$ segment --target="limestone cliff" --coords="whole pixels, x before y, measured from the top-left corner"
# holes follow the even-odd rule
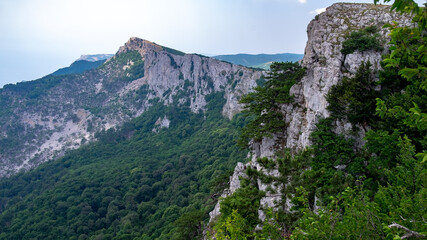
[[[115,55],[99,68],[81,74],[57,76],[48,76],[39,80],[4,86],[0,91],[0,103],[3,107],[0,111],[0,177],[9,175],[18,171],[32,168],[43,162],[63,155],[65,151],[77,148],[83,144],[95,140],[95,133],[122,125],[125,122],[140,115],[150,107],[154,101],[160,101],[167,105],[175,101],[187,106],[194,112],[204,111],[206,106],[205,96],[211,93],[222,91],[226,100],[223,110],[223,115],[229,118],[242,109],[237,100],[242,94],[248,93],[256,84],[256,80],[261,77],[262,72],[195,54],[186,54],[139,38],[131,38]],[[170,126],[166,115],[163,119],[159,119],[158,128]]]
[[[293,154],[310,145],[309,137],[319,119],[328,117],[327,104],[325,97],[331,87],[339,82],[345,76],[352,76],[362,61],[370,61],[374,71],[380,68],[381,55],[386,52],[367,51],[361,52],[357,51],[348,55],[341,53],[342,43],[347,35],[353,31],[362,29],[371,26],[377,26],[383,42],[388,42],[387,29],[381,28],[385,24],[397,19],[403,24],[410,24],[410,19],[390,11],[390,6],[362,4],[338,3],[331,6],[309,23],[307,30],[308,38],[303,59],[301,63],[306,69],[306,75],[291,88],[290,92],[295,98],[295,103],[282,106],[282,112],[286,119],[288,126],[286,130],[275,134],[273,138],[265,138],[260,142],[254,142],[251,147],[250,162],[245,165],[238,164],[233,175],[230,179],[230,188],[225,190],[223,197],[230,195],[239,187],[239,176],[243,176],[246,168],[251,167],[270,175],[276,176],[280,173],[275,170],[266,171],[256,160],[262,157],[269,157],[274,158],[277,151],[281,149],[290,149]],[[280,192],[283,186],[275,186],[275,182],[269,185],[278,192],[273,194],[267,190],[268,185],[258,181],[259,190],[266,191],[266,196],[261,199],[261,208],[259,212],[260,219],[264,219],[262,208],[277,207],[281,201],[281,196]],[[342,133],[352,128],[348,123],[336,122],[336,131]],[[218,203],[210,215],[212,222],[220,213]],[[364,132],[360,132],[359,142],[364,135]],[[289,207],[289,202],[280,205]]]

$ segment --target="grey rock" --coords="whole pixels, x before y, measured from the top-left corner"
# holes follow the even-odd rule
[[[306,75],[290,89],[290,94],[294,95],[295,103],[281,106],[282,111],[289,126],[284,132],[275,134],[272,138],[265,138],[260,142],[251,143],[250,163],[245,164],[276,178],[280,173],[276,170],[266,170],[257,162],[258,158],[266,157],[275,158],[275,153],[282,149],[290,149],[294,154],[310,146],[310,141],[309,137],[319,119],[328,117],[329,113],[326,108],[328,104],[325,97],[331,87],[340,82],[344,76],[351,77],[356,73],[357,69],[362,62],[370,61],[374,69],[380,69],[381,55],[387,52],[364,51],[345,55],[341,53],[342,43],[350,32],[374,25],[378,26],[384,42],[389,42],[388,30],[380,27],[385,24],[397,19],[402,25],[410,25],[410,18],[390,11],[390,7],[381,5],[344,3],[336,3],[331,6],[308,25],[307,31],[308,37],[304,57],[301,62],[302,66],[306,67]],[[274,182],[268,185],[258,182],[259,189],[265,191],[269,185],[277,193],[273,194],[267,191],[265,197],[260,200],[259,218],[263,221],[265,217],[263,210],[267,208],[277,209],[280,205],[286,211],[290,211],[291,206],[290,199],[286,197],[286,202],[281,204],[281,192],[286,186]],[[344,121],[336,123],[335,133],[342,134],[349,132],[352,127],[350,123]],[[361,130],[355,138],[355,148],[362,146],[365,132]],[[220,212],[218,208],[211,215],[211,221]],[[339,165],[336,169],[345,169],[345,165]],[[319,208],[316,202],[314,209],[316,212]],[[232,192],[228,190],[228,195]]]
[[[189,103],[191,111],[195,112],[206,111],[206,95],[216,92],[223,92],[226,103],[223,108],[223,116],[230,118],[243,109],[236,99],[252,90],[263,73],[262,71],[251,69],[195,54],[186,54],[174,51],[149,41],[137,38],[130,38],[128,42],[118,50],[117,54],[106,61],[102,68],[72,76],[62,76],[63,80],[50,89],[42,96],[37,99],[38,103],[34,106],[30,106],[28,100],[10,88],[0,90],[1,95],[11,99],[10,110],[12,114],[0,116],[0,140],[7,140],[11,137],[7,133],[11,126],[17,126],[16,134],[22,136],[19,142],[18,151],[11,151],[0,154],[0,177],[10,175],[22,170],[27,170],[36,166],[43,162],[60,157],[68,150],[77,148],[86,142],[95,141],[95,132],[115,128],[132,119],[139,116],[152,106],[150,100],[157,98],[166,105],[171,104],[176,96],[179,104]],[[114,61],[121,55],[129,51],[137,51],[144,63],[144,77],[127,81],[119,81],[120,76],[126,75],[126,70],[132,67],[135,63],[129,60],[124,66],[117,68]],[[157,131],[161,128],[169,126],[170,122],[167,117],[163,117],[153,131]],[[142,97],[137,95],[137,91],[145,87],[146,95]]]

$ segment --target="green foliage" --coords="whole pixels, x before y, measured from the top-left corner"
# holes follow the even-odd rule
[[[381,86],[384,93],[377,101],[376,110],[381,119],[380,124],[374,129],[367,134],[367,146],[369,150],[375,154],[373,158],[377,163],[377,168],[380,166],[388,168],[394,168],[397,164],[401,164],[401,159],[397,157],[399,155],[401,140],[408,138],[415,147],[414,155],[424,158],[427,145],[427,72],[426,66],[427,62],[425,42],[427,38],[425,31],[421,26],[424,24],[427,17],[426,7],[421,9],[412,1],[394,1],[393,8],[402,12],[410,12],[414,13],[413,21],[419,27],[398,27],[397,22],[387,26],[391,31],[391,54],[386,56],[383,61],[384,70],[380,77]]]
[[[377,88],[369,63],[362,63],[354,78],[344,78],[342,82],[332,88],[327,96],[331,117],[319,121],[311,136],[312,146],[305,151],[292,157],[285,154],[273,160],[265,158],[258,159],[259,164],[269,170],[278,169],[282,177],[270,177],[260,172],[250,173],[264,184],[278,183],[286,186],[281,190],[282,202],[286,202],[292,195],[293,212],[283,211],[282,216],[274,216],[273,220],[279,223],[272,228],[278,231],[283,224],[292,231],[291,239],[401,239],[407,232],[398,228],[392,228],[391,222],[397,223],[421,234],[425,234],[427,211],[427,175],[426,164],[427,122],[425,110],[427,105],[426,87],[425,28],[400,28],[395,24],[391,26],[392,31],[391,54],[385,57],[382,65],[385,70],[379,73],[381,88]],[[351,34],[343,47],[343,53],[348,54],[356,50],[363,51],[371,49],[381,51],[376,28],[372,27]],[[366,135],[366,144],[361,149],[356,148],[351,135],[340,135],[336,133],[335,124],[339,120],[349,121],[354,127],[358,125],[364,128]],[[425,19],[425,9],[414,10],[412,1],[407,1],[406,8],[402,7],[406,1],[397,1],[393,8],[415,13],[414,21],[420,26]],[[252,126],[255,132],[261,129]],[[261,108],[260,113],[267,108]],[[305,153],[306,158],[300,158]]]
[[[194,210],[192,211],[183,213],[174,223],[176,227],[175,230],[176,239],[180,239],[184,240],[189,239],[194,239],[201,238],[202,236],[203,227],[203,223],[205,216],[205,212],[202,210]]]
[[[309,184],[311,189],[315,189],[317,196],[326,201],[329,196],[333,196],[344,190],[347,186],[352,186],[355,178],[367,172],[364,163],[365,159],[362,154],[356,153],[353,149],[353,140],[344,138],[344,135],[338,135],[333,132],[333,118],[328,118],[326,119],[321,119],[316,126],[316,128],[311,135],[312,147],[311,145],[312,155],[311,163],[312,169],[304,173],[311,180]]]
[[[224,221],[219,221],[215,227],[216,234],[215,235],[215,239],[222,240],[227,240],[231,239],[236,240],[242,240],[251,239],[252,234],[249,228],[248,224],[245,218],[240,215],[237,210],[232,210],[232,213],[228,215]]]
[[[59,75],[74,74],[82,73],[89,70],[94,69],[100,66],[105,63],[106,59],[102,60],[94,61],[91,61],[81,60],[73,62],[69,67],[58,69],[60,70],[58,70],[51,74],[57,76]]]
[[[129,81],[132,80],[143,77],[144,75],[144,62],[142,59],[141,55],[136,51],[131,51],[124,53],[117,56],[117,62],[124,66],[129,65],[131,66],[127,68],[123,74],[123,80]]]
[[[313,159],[312,166],[314,170],[318,170],[325,167],[330,168],[337,165],[348,165],[354,157],[353,153],[353,142],[347,139],[342,135],[338,135],[334,133],[332,128],[333,118],[328,118],[326,119],[321,119],[316,125],[316,129],[311,135],[312,146],[313,152]]]
[[[385,67],[385,71],[389,72],[389,76],[394,74],[394,79],[399,79],[401,88],[389,97],[383,97],[377,100],[377,112],[383,121],[390,124],[394,122],[393,127],[399,129],[407,135],[414,143],[418,152],[422,152],[426,149],[427,141],[426,135],[427,129],[427,116],[426,112],[427,106],[427,68],[425,67],[427,63],[426,43],[427,37],[423,33],[423,29],[406,27],[400,28],[394,25],[390,25],[392,40],[392,53],[384,59]],[[390,82],[385,79],[381,81],[385,88],[391,89]],[[419,20],[416,15],[415,22],[420,24]],[[425,9],[420,14],[426,14]]]
[[[246,225],[245,231],[248,233],[252,232],[255,227],[259,222],[258,217],[259,202],[261,198],[266,194],[260,191],[252,184],[247,183],[244,179],[242,179],[241,188],[237,189],[235,193],[230,196],[225,198],[220,201],[221,213],[219,223],[224,222],[232,214],[233,210],[237,210],[238,213],[245,219]]]
[[[350,78],[344,77],[342,81],[336,85],[332,86],[326,97],[329,104],[327,108],[330,112],[333,118],[347,120],[355,126],[359,124],[366,130],[366,126],[370,125],[375,119],[375,106],[378,93],[375,89],[376,85],[370,62],[362,62],[357,71],[354,77]]]
[[[99,69],[114,74],[108,78],[104,83],[104,88],[105,88],[111,91],[114,91],[127,82],[143,77],[145,72],[144,67],[144,62],[139,52],[134,50],[118,54],[118,53],[103,65]]]
[[[58,236],[69,239],[85,238],[98,239],[188,239],[192,236],[199,236],[202,223],[215,203],[209,196],[215,193],[210,187],[216,177],[234,168],[235,164],[245,158],[246,153],[238,150],[234,143],[238,135],[238,128],[243,124],[240,116],[231,121],[222,118],[221,111],[225,100],[222,92],[210,95],[206,113],[193,114],[187,107],[171,106],[156,103],[142,115],[118,129],[97,134],[99,141],[70,152],[57,161],[45,163],[36,169],[0,181],[0,239],[54,239]],[[171,121],[169,129],[161,129],[156,133],[152,132],[158,118],[166,115]]]
[[[284,238],[285,237],[282,233],[280,223],[276,220],[278,217],[276,212],[276,215],[270,207],[269,209],[265,210],[265,219],[262,223],[262,228],[260,231],[256,232],[256,239],[262,239],[279,240]]]
[[[292,103],[294,97],[289,94],[290,88],[303,77],[305,70],[297,63],[285,62],[287,63],[272,63],[270,74],[266,77],[267,81],[261,86],[254,87],[254,91],[242,97],[241,101],[239,102],[245,104],[244,111],[251,119],[247,125],[243,129],[239,143],[240,146],[245,147],[251,139],[259,141],[265,136],[269,136],[274,133],[284,130],[287,125],[280,108],[281,105],[287,103]]]
[[[49,75],[34,81],[20,82],[15,85],[16,84],[8,84],[3,87],[4,90],[9,90],[16,93],[24,95],[24,97],[31,99],[35,99],[43,97],[47,91],[61,83],[62,81],[65,77],[61,76],[63,77],[57,76]]]
[[[351,32],[347,39],[343,42],[341,52],[344,54],[350,54],[356,51],[356,50],[361,52],[369,50],[379,51],[383,51],[383,45],[380,39],[380,35],[378,34],[378,30],[376,26],[370,26],[358,31]]]
[[[403,138],[399,138],[398,142],[399,152],[397,155],[399,162],[395,168],[391,169],[383,169],[388,180],[387,183],[380,187],[379,191],[375,194],[375,201],[379,204],[381,212],[384,214],[384,218],[389,222],[395,222],[407,227],[415,231],[423,231],[427,225],[424,220],[427,216],[427,172],[426,163],[419,160],[414,157],[415,153],[415,147],[407,137]]]
[[[413,230],[421,233],[425,230],[426,224],[424,220],[427,215],[427,187],[427,170],[425,164],[414,158],[415,149],[408,138],[399,140],[400,153],[398,157],[402,164],[398,164],[395,168],[382,168],[389,181],[386,185],[380,186],[372,202],[371,193],[365,190],[364,180],[358,182],[358,188],[346,188],[342,193],[330,197],[329,205],[320,207],[317,213],[309,207],[308,192],[303,187],[299,187],[294,201],[300,202],[298,210],[304,214],[298,221],[297,226],[292,235],[292,239],[328,239],[332,236],[337,239],[396,239],[396,236],[403,235],[404,231],[396,229],[391,229],[388,225],[394,222]]]
[[[393,2],[391,9],[391,11],[395,10],[396,12],[405,13],[410,13],[415,14],[414,20],[419,22],[421,23],[419,26],[420,29],[424,29],[426,25],[426,19],[427,17],[425,8],[420,8],[417,3],[413,0],[382,0],[385,4],[386,3]],[[374,1],[375,4],[379,3],[381,0],[375,0]]]
[[[292,234],[291,239],[379,239],[383,239],[385,235],[379,216],[379,210],[378,206],[375,202],[371,202],[364,192],[353,188],[347,188],[335,197],[331,197],[328,205],[319,209],[317,213],[311,210],[306,203],[304,208],[300,209],[303,213],[302,217],[298,221],[298,226]],[[303,193],[299,199],[300,201],[307,202],[306,198]],[[305,190],[301,187],[300,192],[304,193]]]
[[[419,8],[413,0],[395,0],[391,9],[406,13],[410,12],[414,14],[413,21],[419,26],[415,28],[405,27],[398,27],[396,23],[387,26],[391,29],[391,54],[384,57],[382,65],[384,69],[380,74],[381,91],[377,95],[376,112],[380,118],[375,119],[367,118],[372,129],[366,133],[365,150],[369,157],[363,161],[362,172],[369,175],[361,179],[359,188],[348,188],[340,194],[331,197],[329,204],[323,207],[316,213],[305,204],[302,209],[303,215],[298,222],[298,225],[292,236],[293,239],[330,239],[331,237],[339,239],[397,239],[406,238],[406,232],[398,228],[391,228],[391,223],[396,223],[418,233],[425,236],[427,209],[427,192],[426,187],[427,171],[424,160],[425,156],[427,130],[425,113],[427,104],[426,87],[426,67],[425,34],[426,10]],[[329,95],[329,100],[340,100],[335,94],[345,96],[344,86],[337,86]],[[338,102],[330,108],[333,117],[340,117],[339,113],[343,112]],[[307,202],[308,193],[297,195],[296,200]],[[372,95],[368,95],[369,105],[372,105]],[[377,188],[368,187],[375,183]],[[345,100],[353,100],[353,96]],[[348,114],[344,110],[344,117]],[[314,154],[315,159],[319,154]]]

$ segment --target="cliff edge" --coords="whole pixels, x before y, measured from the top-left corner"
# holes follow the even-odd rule
[[[342,80],[344,76],[352,77],[362,62],[370,61],[373,70],[377,71],[380,67],[381,56],[388,51],[356,51],[350,54],[345,54],[341,52],[343,41],[351,32],[374,26],[378,29],[381,40],[384,44],[389,41],[388,30],[381,27],[384,25],[398,19],[401,24],[408,25],[412,22],[409,17],[390,11],[390,6],[368,4],[336,3],[329,7],[309,23],[307,30],[308,40],[306,45],[304,57],[301,63],[306,69],[306,75],[290,89],[290,93],[295,99],[294,103],[282,105],[282,112],[286,119],[288,126],[283,132],[277,133],[271,138],[265,138],[260,142],[251,143],[250,160],[246,165],[239,163],[236,167],[232,177],[230,177],[230,187],[225,190],[222,197],[228,196],[235,192],[240,186],[239,177],[246,177],[245,171],[249,167],[261,171],[268,175],[276,177],[280,174],[278,170],[267,170],[258,163],[257,159],[266,157],[275,159],[275,154],[280,150],[289,149],[292,153],[296,153],[311,145],[309,137],[319,119],[328,117],[327,102],[325,98],[330,88]],[[265,184],[258,180],[259,190],[266,191],[266,196],[261,199],[260,204],[259,216],[262,221],[265,217],[263,209],[271,208],[276,209],[280,206],[290,209],[290,202],[282,203],[281,190],[285,187],[277,183]],[[336,122],[336,132],[343,133],[350,130],[351,125],[344,122]],[[210,222],[214,221],[220,214],[219,202],[210,214]],[[362,141],[365,132],[361,131],[358,140]],[[275,191],[267,191],[271,188]]]

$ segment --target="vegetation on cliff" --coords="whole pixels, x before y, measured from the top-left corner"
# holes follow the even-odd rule
[[[345,78],[331,89],[327,97],[331,117],[319,121],[311,136],[312,147],[294,155],[287,150],[278,151],[275,159],[261,158],[256,161],[266,170],[278,170],[275,176],[249,167],[240,189],[221,201],[221,215],[213,228],[216,239],[395,239],[425,236],[427,213],[427,153],[427,105],[426,8],[417,8],[412,1],[395,0],[393,8],[398,11],[413,13],[416,27],[387,26],[391,29],[390,55],[384,57],[378,83],[374,79],[375,72],[369,62],[362,63],[354,77]],[[247,148],[249,141],[259,141],[263,138],[284,130],[287,126],[282,110],[283,104],[294,104],[289,89],[304,76],[305,69],[297,63],[274,63],[266,82],[240,100],[246,104],[246,118],[239,114],[230,122],[220,114],[225,101],[223,92],[206,95],[207,111],[195,114],[188,109],[189,102],[167,106],[155,99],[151,100],[152,107],[142,115],[119,128],[97,133],[98,141],[69,152],[57,161],[46,163],[28,172],[0,180],[0,239],[159,239],[195,239],[201,237],[204,221],[227,183],[230,172],[237,162],[245,159],[246,152],[238,149],[235,143],[243,126],[239,144]],[[100,70],[107,72],[118,68],[123,70],[106,82],[107,92],[114,92],[130,80],[144,76],[144,63],[135,50],[115,57]],[[44,95],[45,91],[59,85],[66,77],[49,76],[40,81],[4,87],[25,96],[30,101]],[[352,51],[379,50],[374,29],[369,28],[348,36],[348,54]],[[276,183],[280,190],[269,188],[265,190],[281,196],[277,209],[264,209],[265,220],[259,220],[260,200],[267,194],[259,189],[260,183]],[[347,134],[337,131],[337,125],[348,122],[353,126]],[[135,99],[140,99],[147,95],[147,88],[143,86],[135,92]],[[171,121],[167,131],[157,123],[166,118]],[[8,95],[0,98],[0,104],[11,102]],[[359,133],[365,133],[364,143],[357,142]],[[4,141],[0,144],[12,148],[14,142]],[[188,93],[181,90],[175,101]],[[171,49],[166,51],[178,55],[184,54]],[[94,115],[100,110],[89,108]],[[0,113],[7,113],[8,109],[0,109]]]
[[[0,239],[83,239],[194,239],[201,233],[202,225],[217,198],[219,189],[214,187],[222,184],[230,176],[226,174],[240,161],[245,158],[247,152],[239,150],[235,144],[238,134],[238,128],[243,125],[244,119],[237,116],[232,122],[220,115],[225,101],[222,91],[207,96],[207,113],[193,114],[187,106],[164,106],[162,102],[156,103],[145,113],[117,130],[113,129],[97,134],[99,141],[70,152],[57,161],[46,163],[35,169],[0,181]],[[168,129],[159,127],[155,122],[166,117],[171,121]]]
[[[331,116],[319,121],[311,136],[312,147],[294,156],[285,151],[278,151],[275,159],[258,159],[258,161],[267,170],[279,170],[279,177],[266,175],[264,171],[258,171],[249,167],[247,173],[249,180],[256,176],[256,179],[248,182],[256,190],[260,180],[263,183],[275,182],[281,187],[282,202],[275,210],[277,214],[271,214],[262,222],[259,219],[257,228],[247,224],[249,221],[245,210],[251,207],[242,208],[236,205],[234,209],[225,208],[215,229],[220,239],[230,239],[237,235],[239,239],[263,239],[265,230],[273,227],[274,231],[266,237],[270,239],[404,239],[404,238],[425,238],[427,229],[427,69],[426,44],[426,8],[419,8],[413,1],[394,0],[393,9],[404,13],[412,13],[414,25],[401,27],[396,24],[385,26],[391,30],[390,54],[384,56],[378,82],[374,81],[374,73],[369,62],[363,62],[353,78],[344,78],[341,83],[331,88],[327,98]],[[375,34],[370,28],[349,35],[343,50],[346,54],[358,50],[379,50],[374,44]],[[247,131],[254,133],[251,136],[261,136],[285,130],[278,128],[265,129],[265,123],[246,125]],[[258,104],[253,101],[246,101],[250,105],[245,108],[256,116],[262,116],[263,110],[257,110]],[[342,121],[351,123],[352,130],[345,133],[336,130],[337,124]],[[266,102],[275,102],[276,99],[268,100],[268,95],[264,95],[260,88],[252,96],[267,96]],[[359,132],[366,133],[364,143],[356,143]],[[237,196],[232,195],[222,200],[227,203]],[[238,197],[244,199],[255,195],[242,195],[240,191]],[[288,209],[287,201],[292,201],[291,209]],[[252,227],[250,231],[240,226]]]
[[[238,143],[243,147],[245,147],[251,139],[259,141],[266,136],[271,136],[271,134],[279,131],[287,126],[287,124],[281,112],[280,108],[282,104],[290,103],[293,101],[293,97],[289,93],[290,88],[298,81],[301,79],[305,71],[298,63],[286,62],[282,63],[272,63],[269,75],[265,77],[267,81],[265,83],[254,88],[254,92],[249,93],[241,98],[240,103],[246,104],[244,111],[251,119],[247,125],[243,129]]]

